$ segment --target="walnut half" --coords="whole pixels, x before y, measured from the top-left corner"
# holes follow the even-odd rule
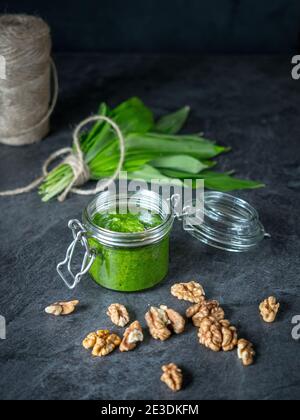
[[[155,307],[151,307],[149,311],[146,313],[145,318],[151,334],[154,339],[158,339],[164,341],[168,339],[171,335],[172,330],[177,334],[183,333],[185,326],[185,320],[180,314],[173,310],[163,305],[159,308]]]
[[[161,381],[165,383],[172,391],[177,392],[181,390],[183,381],[183,377],[182,370],[177,367],[178,366],[173,363],[169,364],[162,367],[163,374],[161,377]]]
[[[174,332],[176,334],[180,334],[184,331],[186,322],[184,318],[177,312],[176,311],[165,306],[161,306],[161,309],[165,311],[169,320],[169,324]]]
[[[242,359],[242,362],[244,366],[248,366],[252,365],[254,361],[255,351],[254,351],[252,343],[244,339],[240,339],[238,342],[238,356],[241,361]]]
[[[98,357],[103,357],[109,354],[115,350],[120,344],[121,340],[116,334],[112,334],[107,330],[99,330],[96,332],[90,333],[85,339],[82,344],[85,349],[92,349],[92,355]]]
[[[167,327],[170,323],[170,322],[165,311],[159,308],[151,307],[149,311],[145,314],[145,319],[149,328],[150,333],[153,338],[163,341],[167,340],[171,335],[171,331]]]
[[[115,304],[110,305],[108,309],[107,314],[110,318],[113,323],[118,326],[123,328],[124,327],[128,324],[130,319],[129,316],[128,312],[125,306],[120,304],[115,303]]]
[[[120,346],[120,351],[123,352],[131,351],[135,349],[138,343],[138,342],[142,342],[144,338],[143,333],[142,327],[138,321],[135,321],[127,328],[124,334],[123,339]]]
[[[76,307],[79,303],[78,299],[73,301],[65,302],[58,302],[51,305],[45,309],[45,312],[52,315],[57,316],[64,316],[73,313]]]
[[[192,303],[202,303],[205,299],[205,292],[202,286],[194,281],[192,281],[188,283],[181,283],[173,285],[171,289],[171,294],[176,297],[180,300],[183,300],[188,301]]]
[[[218,352],[222,350],[226,352],[228,351],[232,351],[237,345],[238,340],[236,328],[232,326],[228,320],[222,320],[218,321],[213,317],[207,317],[202,320],[200,326],[198,334],[199,340],[201,344],[213,351]]]
[[[261,303],[259,307],[261,315],[264,321],[268,323],[273,323],[275,320],[280,307],[280,305],[277,301],[275,297],[269,297],[269,298],[265,300]]]
[[[218,321],[224,320],[225,316],[224,310],[220,307],[219,302],[213,300],[211,301],[204,301],[203,303],[197,304],[187,309],[186,314],[187,318],[192,318],[193,323],[195,327],[200,327],[202,320],[207,317],[212,317],[216,319]]]

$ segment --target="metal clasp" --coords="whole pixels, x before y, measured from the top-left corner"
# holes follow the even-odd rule
[[[73,237],[74,239],[67,251],[65,260],[57,265],[57,271],[59,275],[62,279],[68,288],[72,290],[78,285],[84,275],[89,271],[93,264],[96,258],[96,254],[95,250],[90,250],[86,234],[87,232],[83,225],[77,220],[72,220],[68,223],[68,227],[72,230]],[[73,274],[71,266],[75,250],[78,243],[81,243],[82,247],[85,249],[85,253],[81,268],[81,270],[77,275]],[[69,273],[73,280],[72,284],[68,282],[62,271],[63,268],[66,264]]]

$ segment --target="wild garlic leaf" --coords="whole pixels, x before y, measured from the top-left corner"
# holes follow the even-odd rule
[[[154,131],[158,133],[169,134],[176,134],[181,131],[187,120],[190,113],[190,106],[186,106],[175,112],[168,115],[164,116],[157,121],[154,128]]]
[[[252,189],[256,189],[266,187],[263,183],[257,181],[245,180],[234,177],[228,174],[224,174],[213,172],[203,172],[201,175],[205,182],[205,188],[219,191],[224,192],[228,192],[237,190]]]
[[[230,149],[224,147],[215,145],[211,143],[186,139],[179,136],[173,136],[175,139],[169,139],[168,136],[160,135],[154,135],[151,133],[139,134],[141,133],[133,133],[126,136],[126,150],[128,151],[139,150],[145,152],[150,152],[151,151],[159,156],[174,154],[181,154],[188,155],[200,159],[210,159],[229,150]]]
[[[137,171],[133,172],[127,174],[129,180],[138,180],[148,182],[156,181],[160,184],[166,184],[182,186],[183,185],[181,181],[179,179],[167,177],[155,168],[154,168],[150,165],[145,165]]]
[[[118,125],[124,136],[132,132],[138,132],[145,133],[153,128],[154,120],[152,112],[137,98],[131,98],[111,112],[110,116]],[[99,134],[95,138],[95,146],[88,151],[85,157],[86,162],[90,164],[93,159],[99,159],[98,154],[111,145],[116,144],[118,153],[119,144],[115,134],[110,125],[106,123]]]
[[[174,141],[175,142],[179,140],[182,141],[186,141],[199,143],[199,142],[207,144],[214,145],[216,144],[216,142],[205,138],[202,136],[198,134],[180,134],[182,135],[174,134],[168,134],[151,132],[147,134],[153,138],[154,139],[158,139],[163,137],[166,140]],[[230,150],[230,147],[226,149]]]
[[[168,169],[165,169],[161,171],[165,176],[173,178],[177,178],[183,180],[190,179],[194,180],[201,179],[205,181],[205,188],[209,189],[223,192],[227,192],[237,190],[250,189],[254,189],[261,188],[265,186],[263,183],[257,181],[245,180],[233,177],[230,173],[222,173],[210,171],[206,170],[198,174],[191,174],[186,171],[185,172]]]
[[[139,98],[133,97],[120,105],[112,112],[111,116],[118,125],[125,135],[126,134],[132,132],[136,132],[145,133],[149,131],[153,128],[154,124],[154,117],[152,112]]]
[[[190,173],[194,174],[198,174],[205,169],[209,167],[208,165],[203,163],[199,160],[191,156],[185,155],[173,155],[169,156],[166,156],[158,158],[152,161],[151,165],[157,168],[172,169],[182,171],[186,171],[186,170]]]
[[[103,121],[97,121],[90,130],[89,132],[83,134],[81,138],[81,148],[84,154],[85,154],[90,150],[91,150],[97,140],[97,136],[101,131],[105,124],[105,122]],[[109,110],[108,106],[104,103],[102,103],[99,108],[98,115],[109,116]]]

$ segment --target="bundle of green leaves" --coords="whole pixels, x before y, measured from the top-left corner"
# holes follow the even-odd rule
[[[186,123],[190,110],[189,106],[155,121],[152,111],[138,98],[131,98],[114,109],[110,109],[105,103],[100,105],[99,114],[113,119],[119,126],[125,137],[126,157],[123,168],[128,174],[128,179],[148,181],[158,179],[167,183],[181,183],[188,179],[204,179],[206,188],[224,192],[243,189],[259,188],[265,186],[260,182],[244,180],[233,177],[231,172],[224,173],[216,172],[211,169],[217,164],[213,159],[223,153],[230,151],[230,148],[219,146],[212,141],[208,140],[197,134],[187,135],[178,134]],[[99,121],[88,131],[81,135],[81,148],[91,175],[91,180],[97,181],[112,176],[118,164],[120,155],[118,139],[109,124]],[[39,190],[42,200],[46,202],[62,193],[75,177],[72,168],[66,164],[60,164],[47,176]]]

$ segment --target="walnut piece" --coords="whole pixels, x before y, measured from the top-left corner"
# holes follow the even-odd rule
[[[184,331],[186,322],[184,318],[177,312],[172,309],[169,309],[169,308],[165,306],[161,306],[161,310],[162,308],[166,313],[169,320],[169,324],[172,328],[175,334],[180,334]]]
[[[237,345],[238,340],[236,328],[232,326],[228,320],[222,320],[218,321],[213,317],[207,317],[202,320],[200,326],[198,334],[199,340],[201,344],[213,351],[218,352],[222,350],[226,352],[234,349]]]
[[[183,377],[182,370],[178,368],[175,364],[171,363],[172,364],[164,365],[162,368],[163,374],[161,377],[161,381],[165,383],[172,391],[177,392],[181,390],[183,381]]]
[[[200,310],[202,306],[202,303],[205,303],[203,302],[201,303],[195,304],[187,309],[186,312],[186,317],[189,319],[194,317],[192,316],[195,316]]]
[[[142,327],[138,321],[135,321],[127,328],[124,334],[123,339],[120,346],[120,351],[122,352],[126,352],[134,350],[139,342],[142,342],[144,338],[143,333]]]
[[[261,315],[264,321],[268,323],[271,323],[275,321],[276,317],[280,307],[280,305],[277,301],[275,297],[269,297],[269,298],[265,300],[261,303],[259,307]]]
[[[92,349],[92,355],[97,357],[101,357],[105,356],[109,354],[113,351],[120,345],[121,341],[120,337],[115,334],[110,334],[109,330],[99,330],[99,331],[91,333],[85,339],[82,344],[85,349]]]
[[[160,339],[158,340],[164,341],[168,339],[171,335],[171,331],[166,326],[170,324],[170,322],[167,315],[165,311],[160,308],[152,307],[151,307],[149,311],[146,313],[145,318],[150,331],[151,336],[155,339]]]
[[[97,334],[96,332],[92,332],[85,338],[82,344],[84,348],[88,350],[89,349],[93,348],[95,346],[97,339]]]
[[[199,327],[200,327],[202,320],[207,317],[212,317],[216,319],[218,321],[224,320],[225,316],[224,310],[220,307],[219,302],[213,300],[211,301],[205,301],[201,304],[197,304],[187,309],[186,314],[187,317],[192,319],[194,326]]]
[[[110,318],[113,323],[118,326],[123,328],[124,327],[128,324],[130,320],[128,312],[125,306],[120,304],[115,303],[115,304],[110,305],[108,309],[107,314]]]
[[[171,294],[176,297],[180,300],[183,300],[188,301],[192,303],[202,303],[205,299],[205,292],[203,288],[200,284],[193,281],[192,281],[188,283],[181,283],[173,285],[171,289]]]
[[[79,303],[78,299],[73,301],[67,302],[58,302],[51,305],[46,308],[45,311],[48,314],[54,315],[55,316],[68,315],[74,312],[75,308]]]
[[[171,329],[177,334],[183,333],[185,326],[185,320],[180,314],[175,311],[164,306],[160,306],[160,308],[155,307],[151,307],[149,311],[146,313],[145,318],[151,334],[154,339],[158,339],[164,341],[168,339],[171,335]]]
[[[252,343],[244,339],[240,339],[238,342],[238,355],[239,359],[241,359],[244,366],[248,366],[252,365],[254,361],[255,351],[254,351]]]

